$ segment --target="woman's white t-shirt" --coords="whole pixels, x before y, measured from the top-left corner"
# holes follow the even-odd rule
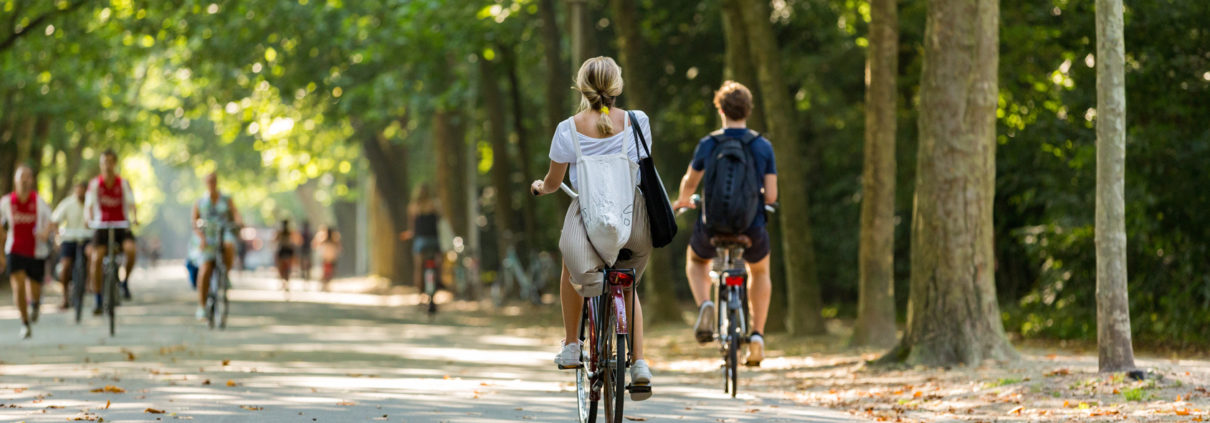
[[[582,154],[586,156],[613,154],[621,152],[623,148],[623,142],[627,143],[631,160],[636,162],[649,156],[633,139],[633,131],[629,124],[638,124],[647,143],[647,150],[650,151],[652,139],[648,116],[643,111],[633,111],[637,122],[628,122],[628,126],[605,138],[593,138],[580,133],[579,140]],[[572,122],[573,117],[563,121],[557,127],[552,140],[549,158],[554,162],[570,164],[568,172],[572,188],[578,190],[576,162],[577,160],[575,144],[572,138],[572,133],[574,126]],[[639,176],[636,172],[635,182],[639,181]]]

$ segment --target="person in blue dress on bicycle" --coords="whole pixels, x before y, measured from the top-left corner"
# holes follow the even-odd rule
[[[194,224],[194,235],[198,241],[198,256],[200,263],[199,276],[197,281],[199,304],[195,315],[198,320],[206,319],[206,306],[211,280],[215,266],[219,249],[221,249],[225,272],[229,272],[233,263],[237,238],[235,227],[239,226],[240,218],[237,210],[230,197],[220,193],[218,189],[218,178],[216,172],[206,176],[207,194],[195,203],[192,212],[192,222],[203,221],[207,224],[218,224],[231,225],[222,229],[223,235],[222,245],[219,245],[218,231],[204,229],[198,225]]]
[[[772,143],[758,133],[747,128],[747,119],[753,107],[752,95],[746,87],[734,81],[725,81],[714,97],[713,102],[723,123],[723,128],[704,137],[698,143],[691,163],[680,183],[678,199],[672,205],[674,209],[697,208],[690,197],[695,193],[708,167],[712,166],[717,146],[722,142],[739,139],[743,144],[751,161],[745,163],[759,185],[757,195],[764,202],[744,205],[757,210],[718,210],[724,214],[754,214],[750,225],[738,235],[746,235],[750,242],[743,255],[749,276],[749,297],[753,318],[747,363],[758,366],[763,359],[765,346],[763,337],[771,295],[770,265],[769,261],[770,243],[763,206],[776,203],[778,194],[776,168]],[[717,253],[709,238],[715,235],[704,220],[704,216],[696,221],[687,252],[686,268],[687,278],[694,298],[699,307],[699,314],[694,330],[696,339],[703,344],[712,341],[716,315],[711,296],[709,271]],[[714,186],[703,186],[703,192],[708,196]]]

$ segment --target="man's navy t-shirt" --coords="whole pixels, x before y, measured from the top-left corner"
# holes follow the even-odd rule
[[[755,168],[759,176],[758,181],[762,189],[764,188],[764,175],[776,174],[776,166],[772,144],[762,136],[747,145],[755,161]],[[715,139],[708,135],[700,140],[694,154],[691,166],[694,170],[703,171],[716,145]],[[724,128],[724,135],[738,138],[744,136],[748,130],[744,128]],[[766,222],[765,212],[758,212],[752,226],[765,226]]]

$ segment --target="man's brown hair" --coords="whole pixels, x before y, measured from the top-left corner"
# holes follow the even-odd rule
[[[752,96],[748,88],[737,82],[729,80],[724,82],[718,91],[716,91],[713,101],[714,106],[723,112],[724,115],[729,119],[738,121],[746,119],[750,114],[753,106],[752,101]]]

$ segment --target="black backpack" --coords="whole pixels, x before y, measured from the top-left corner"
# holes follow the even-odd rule
[[[732,235],[744,233],[751,225],[761,207],[761,187],[757,173],[755,160],[749,148],[750,143],[761,137],[759,133],[749,130],[741,138],[731,137],[720,131],[710,134],[716,144],[705,169],[703,194],[704,194],[702,215],[706,229],[711,235]]]

